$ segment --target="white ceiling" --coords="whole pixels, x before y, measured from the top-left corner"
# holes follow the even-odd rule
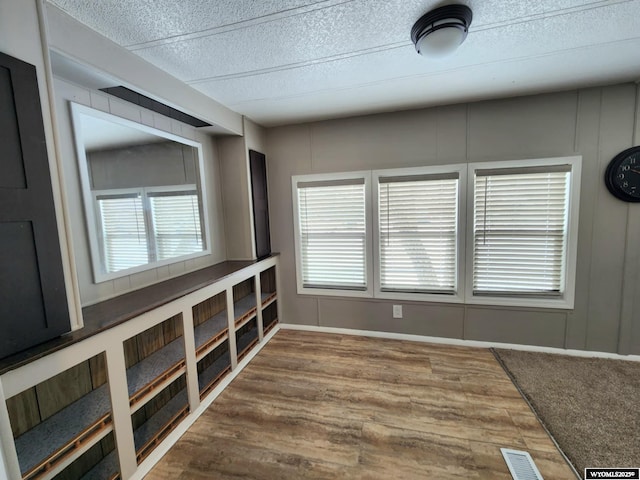
[[[640,0],[462,0],[473,9],[474,18],[466,41],[454,55],[435,62],[418,56],[408,35],[414,22],[430,9],[450,2],[431,0],[106,0],[91,3],[85,0],[48,0],[74,18],[230,108],[266,126],[312,120],[610,83],[640,80]]]

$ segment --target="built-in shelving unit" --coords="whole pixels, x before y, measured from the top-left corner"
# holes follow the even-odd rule
[[[22,358],[16,367],[1,370],[0,381],[14,438],[15,451],[5,451],[11,477],[38,480],[109,480],[139,478],[158,460],[157,447],[178,438],[171,431],[186,428],[202,411],[201,402],[211,402],[226,384],[222,380],[232,373],[274,327],[278,320],[277,281],[277,255],[258,262],[228,262],[161,283],[84,309],[87,333],[75,332],[67,338],[68,344],[61,347],[58,341],[47,354],[46,347],[39,347],[37,358],[27,362]]]

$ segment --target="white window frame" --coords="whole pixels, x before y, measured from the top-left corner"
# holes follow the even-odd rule
[[[566,309],[574,309],[576,264],[581,171],[581,156],[566,157],[473,163],[468,164],[467,189],[466,263],[467,267],[465,304],[522,307],[532,307]],[[571,169],[569,177],[569,188],[567,230],[567,239],[565,255],[565,283],[564,290],[560,296],[522,296],[512,295],[506,296],[474,295],[473,290],[474,229],[474,194],[475,174],[476,170],[493,169],[498,170],[503,169],[532,167],[559,166],[568,165]]]
[[[473,305],[485,305],[515,307],[549,308],[566,310],[574,307],[581,172],[582,156],[486,162],[379,170],[292,176],[292,195],[296,277],[298,294],[317,296],[357,297]],[[565,284],[563,293],[559,296],[521,296],[473,295],[474,218],[474,195],[475,171],[486,169],[504,169],[570,165],[566,252],[564,277]],[[379,208],[378,201],[380,177],[459,173],[458,205],[457,260],[456,294],[418,293],[381,291],[379,261],[380,250],[379,239]],[[322,182],[363,178],[365,187],[365,270],[366,290],[330,289],[303,287],[297,187],[298,182]]]
[[[292,195],[294,235],[297,290],[298,294],[350,297],[360,297],[369,298],[373,297],[373,262],[371,224],[372,226],[371,203],[371,171],[358,171],[354,172],[323,174],[316,174],[292,176]],[[363,180],[365,189],[365,281],[366,289],[360,290],[304,287],[302,269],[302,249],[299,222],[298,191],[297,187],[298,183],[304,183],[323,182],[341,180],[353,180],[351,179]]]
[[[373,220],[373,246],[375,266],[374,285],[374,297],[384,299],[439,302],[448,303],[464,303],[464,296],[465,282],[460,280],[464,278],[465,266],[465,246],[464,235],[466,223],[467,164],[455,164],[450,165],[378,170],[372,171],[372,181],[374,185],[374,196],[372,200]],[[458,216],[456,224],[456,267],[455,290],[454,294],[436,293],[418,293],[382,291],[381,286],[380,263],[379,195],[380,177],[401,177],[439,175],[440,174],[458,174],[458,195],[457,204]]]

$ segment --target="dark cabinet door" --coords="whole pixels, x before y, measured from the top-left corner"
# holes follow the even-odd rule
[[[267,187],[266,159],[264,154],[249,149],[251,181],[253,204],[253,210],[255,237],[256,254],[259,259],[269,255],[271,252]]]
[[[0,52],[0,359],[70,331],[70,325],[56,221],[40,100],[35,67]]]

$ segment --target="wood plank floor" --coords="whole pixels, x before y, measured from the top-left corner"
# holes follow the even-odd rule
[[[529,451],[545,479],[572,480],[576,478],[489,350],[359,337],[281,330],[275,336],[145,478],[149,480],[200,479],[489,479],[511,479],[498,448],[506,447]]]

